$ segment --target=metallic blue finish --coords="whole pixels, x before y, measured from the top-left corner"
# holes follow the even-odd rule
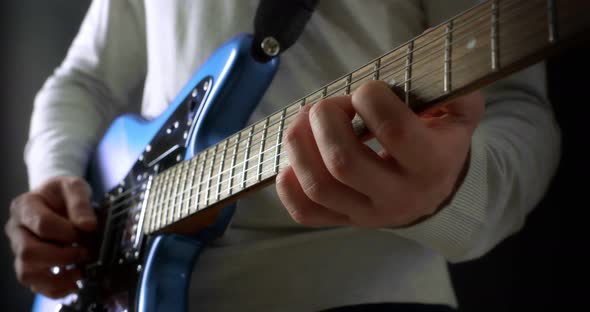
[[[154,120],[148,121],[136,115],[127,114],[115,119],[97,147],[89,166],[90,183],[94,188],[94,194],[99,196],[117,186],[125,177],[145,148],[167,120],[200,81],[207,76],[213,76],[213,86],[207,101],[199,108],[198,117],[185,159],[190,159],[198,152],[242,128],[273,78],[279,63],[277,59],[264,63],[258,63],[249,55],[252,35],[240,34],[221,46],[195,74],[163,113]]]
[[[242,129],[272,80],[279,64],[278,57],[266,63],[258,63],[250,55],[252,35],[240,34],[221,46],[197,72],[180,92],[167,109],[154,120],[148,121],[136,115],[123,115],[114,121],[99,144],[90,162],[88,176],[96,198],[117,186],[127,175],[147,146],[169,118],[202,79],[208,76],[214,77],[208,98],[199,108],[195,125],[190,133],[185,160],[191,159],[201,151],[230,135]],[[215,224],[191,238],[175,235],[162,235],[155,238],[152,242],[141,278],[137,301],[138,312],[186,311],[188,285],[194,263],[205,242],[221,235],[227,226],[235,209],[235,203],[223,209]],[[33,306],[33,312],[54,311],[61,300],[52,300],[38,295]]]
[[[196,133],[189,142],[187,159],[191,158],[197,153],[238,131],[242,129],[272,80],[279,64],[278,57],[266,63],[258,63],[250,56],[250,49],[252,42],[252,37],[242,35],[235,39],[230,57],[234,60],[223,65],[218,58],[212,58],[202,69],[206,71],[209,66],[218,67],[225,66],[220,75],[214,77],[215,81],[214,87],[208,100],[202,107],[195,127]],[[190,87],[187,92],[191,91]]]
[[[250,50],[252,39],[251,35],[239,35],[218,50],[191,80],[174,102],[177,107],[200,80],[208,75],[213,76],[214,82],[207,101],[199,108],[197,120],[190,137],[185,159],[190,159],[201,151],[243,128],[252,112],[263,95],[275,74],[279,64],[278,57],[267,63],[258,63],[250,55]],[[192,270],[196,256],[201,248],[201,243],[195,244],[194,258],[182,258],[184,262],[176,258],[171,262],[170,254],[174,251],[179,250],[177,246],[171,249],[167,246],[168,240],[162,242],[162,237],[160,243],[151,247],[150,256],[147,263],[149,267],[142,277],[139,301],[139,306],[146,308],[160,304],[155,302],[144,302],[156,294],[157,300],[169,296],[176,298],[172,301],[167,301],[161,306],[163,310],[146,310],[139,308],[140,312],[185,311],[187,284],[181,288],[184,292],[177,290],[179,280],[161,279],[161,275],[151,272],[163,270],[171,270],[182,271],[189,276]],[[235,203],[223,209],[215,224],[197,234],[196,239],[192,242],[206,242],[222,234],[228,224],[235,209]],[[175,291],[184,297],[176,297],[169,293]],[[176,306],[165,305],[169,302],[183,303]],[[171,252],[159,252],[159,247]],[[187,253],[192,252],[187,245]]]
[[[138,311],[144,312],[187,311],[187,296],[192,269],[195,261],[200,251],[203,247],[203,244],[197,240],[182,236],[176,235],[159,235],[154,240],[145,265],[145,272],[142,277],[138,301]]]

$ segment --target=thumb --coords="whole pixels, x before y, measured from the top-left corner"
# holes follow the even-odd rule
[[[77,177],[65,177],[59,181],[61,192],[63,195],[66,207],[66,210],[68,217],[77,228],[84,231],[91,231],[96,229],[97,225],[96,217],[92,208],[90,200],[91,194],[91,189],[87,182]]]

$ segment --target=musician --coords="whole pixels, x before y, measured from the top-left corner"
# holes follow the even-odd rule
[[[546,94],[544,67],[538,64],[481,90],[458,99],[418,117],[382,82],[366,83],[350,96],[337,96],[303,108],[284,136],[290,165],[279,174],[275,185],[240,199],[231,227],[201,254],[192,275],[189,308],[195,311],[361,311],[451,311],[458,307],[446,264],[478,258],[523,226],[527,215],[542,196],[558,164],[560,137]],[[15,254],[15,271],[20,282],[33,291],[50,297],[61,297],[75,290],[80,271],[76,269],[51,274],[50,267],[89,261],[89,250],[79,241],[80,233],[94,231],[98,225],[89,204],[90,188],[82,179],[90,152],[114,117],[141,101],[141,114],[152,119],[162,112],[197,69],[218,46],[237,33],[251,31],[257,1],[174,1],[94,0],[64,61],[37,94],[25,156],[31,189],[14,200],[6,230]],[[475,4],[475,0],[442,1],[434,0],[348,1],[321,1],[297,43],[282,56],[281,68],[251,119],[251,123],[403,43],[427,29]],[[365,145],[354,136],[349,123],[356,111],[364,120],[374,137]]]

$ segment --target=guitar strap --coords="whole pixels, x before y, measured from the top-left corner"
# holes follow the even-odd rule
[[[265,62],[282,53],[295,43],[301,34],[307,22],[311,16],[319,0],[260,0],[257,10],[254,22],[254,28],[253,55],[257,60]]]

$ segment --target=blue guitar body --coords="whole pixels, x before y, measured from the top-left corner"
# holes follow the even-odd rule
[[[269,85],[278,67],[278,57],[262,64],[251,57],[252,35],[241,34],[235,37],[219,48],[188,82],[168,108],[158,118],[149,121],[134,115],[124,115],[114,121],[97,147],[89,165],[87,178],[93,188],[94,202],[99,203],[113,194],[133,193],[145,188],[150,176],[181,161],[191,159],[201,151],[243,128],[252,112]],[[223,233],[235,208],[235,204],[224,208],[216,217],[216,221],[191,235],[161,234],[154,237],[144,235],[141,230],[139,201],[131,200],[124,211],[114,205],[101,212],[110,218],[122,214],[120,220],[130,225],[117,232],[115,226],[105,225],[97,262],[88,266],[87,275],[91,277],[78,294],[56,301],[37,295],[33,308],[33,312],[58,311],[60,304],[68,304],[64,311],[86,311],[97,301],[108,311],[170,312],[187,310],[187,293],[192,269],[198,256],[207,241]],[[139,231],[134,229],[131,225],[140,225]],[[118,276],[125,276],[125,280],[117,280]],[[95,289],[101,289],[107,284],[108,291]],[[81,298],[89,293],[91,298]]]

